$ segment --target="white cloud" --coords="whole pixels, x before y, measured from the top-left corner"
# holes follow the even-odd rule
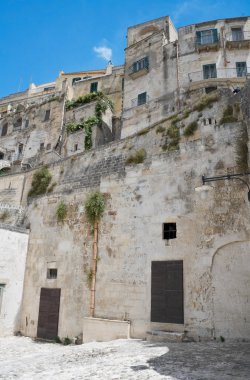
[[[104,59],[108,61],[112,59],[112,49],[105,46],[101,46],[97,47],[94,47],[93,49],[97,54],[99,57]]]

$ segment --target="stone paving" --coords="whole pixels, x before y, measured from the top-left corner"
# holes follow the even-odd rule
[[[19,379],[24,380],[48,380],[52,379],[61,380],[150,380],[159,380],[163,379],[170,380],[250,380],[250,342],[246,343],[211,342],[205,343],[171,343],[167,344],[151,343],[139,340],[120,340],[102,343],[95,342],[77,346],[73,345],[63,346],[58,344],[34,342],[30,338],[20,337],[12,337],[8,338],[0,338],[0,380],[7,380]]]

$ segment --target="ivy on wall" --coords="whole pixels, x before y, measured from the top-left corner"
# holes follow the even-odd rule
[[[80,105],[83,104],[89,103],[93,101],[97,101],[95,107],[95,115],[88,118],[79,123],[72,122],[68,123],[65,127],[68,134],[73,133],[79,130],[84,129],[85,133],[85,140],[84,142],[85,150],[88,150],[92,148],[92,125],[102,125],[102,116],[109,108],[112,112],[114,108],[113,101],[101,92],[91,93],[79,98],[75,101],[71,101],[66,107],[67,109],[71,109]]]

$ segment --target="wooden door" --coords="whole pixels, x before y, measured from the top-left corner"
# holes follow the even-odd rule
[[[167,323],[184,324],[183,291],[183,261],[152,261],[152,272],[151,295],[151,321],[154,322]]]
[[[40,298],[39,315],[38,320],[37,337],[45,339],[53,339],[58,336],[58,325],[59,315],[60,299],[60,295],[61,289],[57,289],[41,288]]]

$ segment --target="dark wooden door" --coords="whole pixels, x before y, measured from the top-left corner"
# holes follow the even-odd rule
[[[60,295],[61,289],[57,289],[41,288],[40,298],[39,315],[38,320],[37,337],[45,339],[54,339],[58,334],[59,306],[60,308]]]
[[[151,295],[151,322],[169,323],[184,324],[183,292],[183,261],[152,261],[152,272]]]

